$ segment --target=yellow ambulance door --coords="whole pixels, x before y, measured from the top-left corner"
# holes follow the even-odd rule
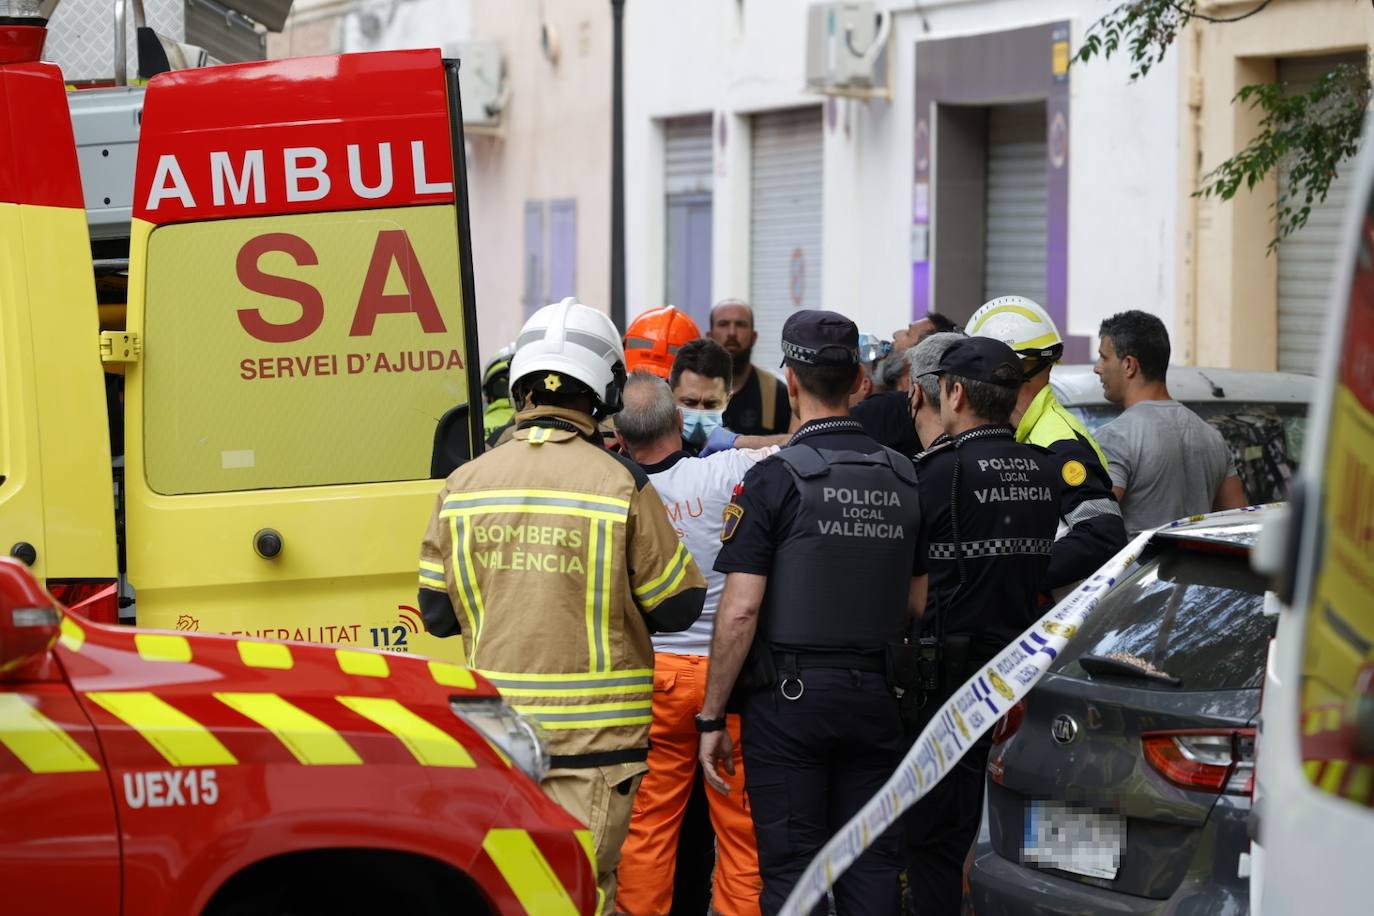
[[[0,551],[26,563],[39,581],[65,598],[71,586],[113,583],[116,574],[113,485],[95,299],[86,216],[66,95],[60,72],[54,65],[31,62],[0,65],[0,188]]]
[[[456,77],[432,50],[275,61],[170,74],[149,83],[140,146],[130,258],[129,327],[142,342],[142,354],[126,371],[127,558],[139,625],[312,641],[460,658],[461,642],[428,637],[416,608],[418,545],[441,482],[430,477],[436,430],[449,411],[463,413],[477,383],[475,328],[462,187],[461,137],[454,143],[448,98]],[[449,428],[467,454],[480,441],[480,409]]]

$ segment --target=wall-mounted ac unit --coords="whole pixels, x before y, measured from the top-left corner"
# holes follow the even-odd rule
[[[807,37],[807,84],[810,89],[822,92],[870,91],[884,82],[881,75],[875,77],[878,59],[886,43],[890,22],[890,14],[877,12],[874,2],[821,2],[809,6]]]
[[[455,51],[460,61],[459,80],[464,127],[493,128],[499,126],[502,112],[509,97],[504,72],[503,56],[498,43],[486,41],[458,42]]]

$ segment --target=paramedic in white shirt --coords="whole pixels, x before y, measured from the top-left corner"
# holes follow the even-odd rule
[[[729,449],[702,459],[683,450],[685,426],[711,426],[697,435],[710,435],[727,398],[728,379],[674,366],[676,391],[649,373],[633,372],[624,388],[624,407],[616,418],[616,435],[623,453],[644,468],[664,504],[670,520],[708,580],[708,593],[702,616],[687,631],[654,634],[655,664],[649,771],[637,792],[629,835],[622,849],[616,910],[633,915],[670,912],[673,884],[673,866],[681,820],[698,773],[695,717],[703,703],[714,615],[724,587],[724,575],[711,570],[719,547],[723,510],[749,467],[777,450],[776,446],[761,450]],[[758,913],[759,877],[752,819],[745,805],[743,768],[738,749],[738,716],[730,716],[728,724],[736,749],[730,793],[706,792],[717,841],[713,910],[727,916]],[[696,340],[679,352],[678,359],[690,366],[698,363]],[[676,393],[703,405],[696,408],[679,408]],[[721,349],[726,374],[731,369],[727,353]],[[706,368],[715,363],[706,352]]]

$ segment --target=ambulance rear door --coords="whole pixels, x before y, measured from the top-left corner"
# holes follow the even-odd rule
[[[272,61],[167,73],[148,85],[139,150],[130,251],[129,328],[142,351],[126,370],[127,559],[140,625],[373,647],[458,659],[461,645],[425,635],[416,606],[418,546],[441,482],[430,477],[437,429],[445,451],[469,455],[481,447],[480,404],[467,410],[479,383],[456,63],[432,49]]]

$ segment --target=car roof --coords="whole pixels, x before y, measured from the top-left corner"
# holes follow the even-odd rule
[[[1166,375],[1170,394],[1179,402],[1244,402],[1309,404],[1311,400],[1316,379],[1306,375],[1280,372],[1188,366],[1170,366]],[[1055,366],[1051,375],[1051,384],[1060,402],[1067,406],[1103,405],[1107,403],[1092,366],[1085,363]],[[1214,387],[1223,391],[1222,397],[1216,394]]]
[[[1158,539],[1191,541],[1224,544],[1249,550],[1253,547],[1260,530],[1278,508],[1277,503],[1246,510],[1213,513],[1195,518],[1172,527],[1160,530],[1154,537]]]

